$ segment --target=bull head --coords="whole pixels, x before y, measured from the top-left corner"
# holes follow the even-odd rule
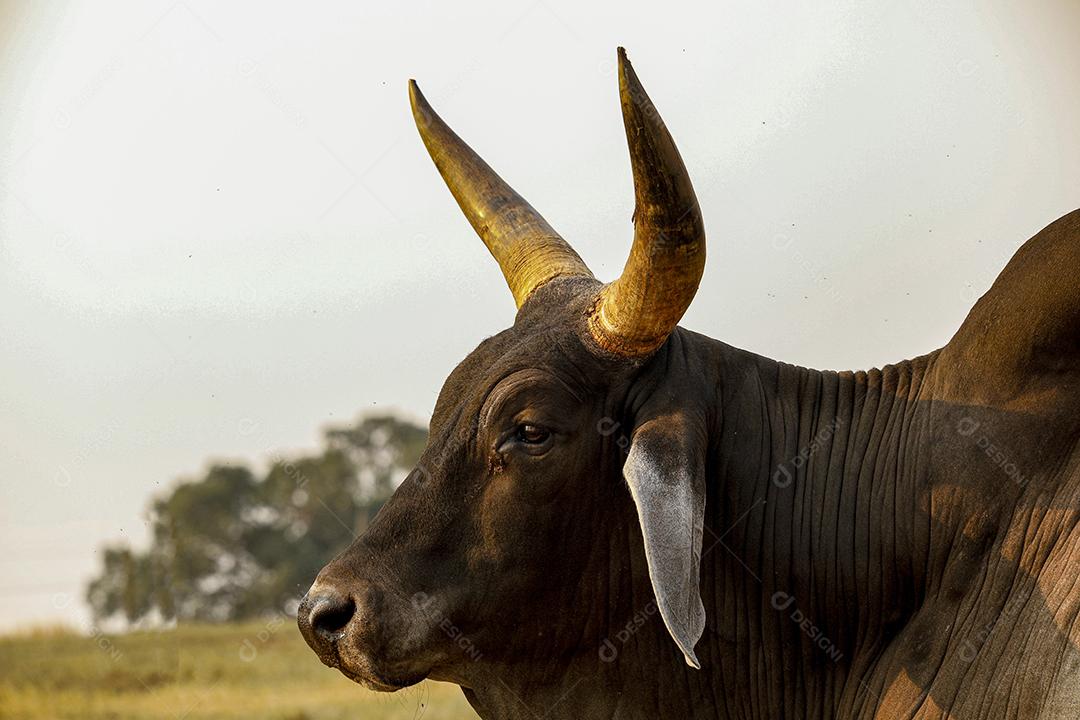
[[[475,684],[479,654],[496,665],[516,656],[595,654],[599,637],[624,620],[617,609],[652,594],[664,624],[686,663],[699,668],[694,649],[706,623],[699,581],[705,496],[704,473],[712,400],[689,388],[671,368],[672,358],[687,351],[676,325],[695,295],[703,270],[706,251],[701,213],[685,167],[667,130],[621,48],[618,53],[619,89],[635,187],[634,242],[621,276],[603,286],[564,239],[441,120],[412,81],[409,87],[413,113],[422,139],[457,203],[500,266],[519,310],[513,327],[485,341],[458,366],[445,383],[433,414],[429,444],[416,468],[362,537],[323,570],[298,609],[298,626],[323,661],[370,687],[390,691],[428,677]]]

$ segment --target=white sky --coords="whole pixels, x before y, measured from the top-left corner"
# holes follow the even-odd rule
[[[1080,203],[1080,5],[1072,1],[938,3],[850,2],[809,10],[804,3],[724,2],[703,4],[537,2],[322,4],[319,9],[207,2],[0,2],[0,399],[0,628],[60,618],[83,623],[82,590],[103,541],[145,539],[144,509],[151,494],[204,468],[208,457],[265,459],[271,451],[314,446],[320,427],[373,408],[396,408],[426,420],[443,377],[480,339],[512,323],[514,305],[495,264],[462,218],[418,140],[407,105],[406,78],[415,76],[438,111],[569,239],[601,278],[618,273],[630,245],[632,194],[614,74],[615,47],[622,43],[681,148],[704,208],[710,261],[686,326],[766,355],[814,367],[863,368],[919,354],[943,344],[1021,241]]]

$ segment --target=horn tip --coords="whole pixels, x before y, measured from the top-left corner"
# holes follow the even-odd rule
[[[618,54],[617,71],[620,91],[620,95],[629,96],[624,98],[632,102],[636,102],[640,100],[639,96],[644,92],[632,64],[627,55],[625,48],[621,46],[618,49]]]
[[[408,83],[409,99],[411,109],[417,126],[422,129],[430,125],[434,112],[414,79],[409,79]]]

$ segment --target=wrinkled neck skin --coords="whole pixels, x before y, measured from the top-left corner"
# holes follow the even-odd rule
[[[612,431],[611,502],[617,506],[595,533],[595,549],[582,581],[542,633],[558,634],[543,645],[568,648],[554,667],[549,653],[535,657],[518,638],[509,640],[506,656],[473,665],[460,679],[471,702],[484,718],[816,717],[857,714],[876,701],[865,679],[891,630],[911,616],[927,586],[930,523],[926,512],[927,458],[921,451],[930,427],[935,354],[865,373],[820,372],[778,363],[679,328],[649,364],[660,365],[676,392],[709,392],[707,495],[700,587],[708,623],[696,650],[703,669],[688,668],[657,613],[632,501],[619,480],[619,452],[629,442],[622,425]],[[631,388],[625,401],[629,408],[642,401]]]

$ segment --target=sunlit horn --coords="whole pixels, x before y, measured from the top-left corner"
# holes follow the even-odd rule
[[[705,258],[705,232],[699,206],[684,164],[669,133],[652,102],[642,87],[623,49],[618,49],[618,70],[622,111],[629,148],[635,189],[634,238],[631,252],[620,277],[601,289],[589,320],[590,332],[601,347],[618,355],[640,357],[650,354],[663,344],[692,301],[703,273]]]
[[[577,254],[551,227],[538,212],[506,183],[466,144],[452,131],[432,109],[414,81],[409,82],[410,99],[415,122],[426,147],[440,173],[468,220],[499,264],[519,308],[534,289],[553,278],[567,276],[592,277],[591,272]]]

